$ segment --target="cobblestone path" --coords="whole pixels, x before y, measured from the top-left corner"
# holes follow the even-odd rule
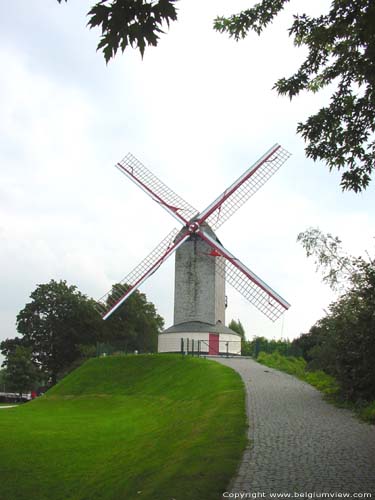
[[[242,498],[255,498],[256,493],[265,493],[262,498],[269,498],[269,492],[290,492],[293,498],[295,493],[309,494],[328,493],[370,493],[375,500],[375,427],[358,421],[350,411],[338,408],[324,401],[321,393],[309,385],[291,376],[259,364],[251,359],[216,359],[239,372],[245,384],[247,392],[247,408],[249,419],[249,437],[250,443],[244,454],[240,468],[228,491],[233,493],[245,492],[253,494]]]

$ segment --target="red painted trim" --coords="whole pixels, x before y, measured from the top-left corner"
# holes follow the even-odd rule
[[[252,276],[249,274],[237,264],[236,260],[229,255],[221,248],[217,246],[207,239],[202,231],[198,231],[198,235],[205,241],[214,249],[219,252],[230,262],[238,269],[245,274],[245,276],[258,286],[265,292],[270,296],[279,304],[285,309],[288,309],[275,295],[266,288]]]
[[[175,207],[168,204],[161,198],[156,194],[146,185],[141,181],[131,172],[124,167],[121,163],[117,163],[117,166],[121,169],[126,172],[126,174],[130,176],[147,191],[151,194],[153,198],[156,198],[159,202],[170,210],[174,212],[186,225],[189,222],[179,213],[178,212],[178,208]]]
[[[212,249],[209,254],[210,256],[219,257],[221,256],[221,252],[220,254],[216,249]]]
[[[271,156],[275,154],[277,150],[282,147],[279,145],[271,152],[260,162],[258,166],[242,179],[240,183],[235,186],[229,191],[223,195],[223,196],[207,213],[207,214],[198,221],[198,224],[202,224],[208,217],[224,203],[234,192],[258,170]]]

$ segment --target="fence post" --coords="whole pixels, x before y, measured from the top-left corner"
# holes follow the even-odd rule
[[[187,354],[189,354],[189,338],[185,339],[187,340]]]
[[[192,356],[194,356],[194,337],[192,340]]]
[[[181,355],[184,355],[184,340],[181,336]]]
[[[229,343],[227,340],[226,345],[226,356],[228,359],[229,355]]]
[[[201,340],[198,340],[198,357],[200,357],[200,352]]]
[[[255,343],[255,360],[258,356],[259,352],[259,340],[260,339],[256,338]]]

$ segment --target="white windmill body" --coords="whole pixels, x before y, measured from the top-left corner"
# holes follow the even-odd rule
[[[270,319],[274,321],[290,306],[287,302],[224,247],[214,232],[268,180],[289,157],[289,153],[276,144],[242,175],[201,213],[195,209],[172,191],[135,158],[129,154],[115,166],[183,225],[183,230],[173,229],[152,252],[129,274],[120,283],[126,285],[126,292],[114,294],[112,289],[99,300],[102,315],[105,320],[120,307],[123,303],[148,277],[152,275],[169,256],[176,252],[175,268],[174,324],[159,335],[158,352],[177,352],[184,351],[211,354],[241,354],[241,337],[225,326],[225,309],[226,305],[225,284],[229,283]]]
[[[176,251],[175,258],[174,313],[174,324],[159,335],[158,342],[158,352],[175,352],[184,351],[215,355],[225,353],[237,355],[241,353],[241,337],[225,325],[226,296],[225,291],[225,275],[222,271],[225,265],[225,259],[211,248],[209,244],[193,233],[186,242]],[[217,237],[205,222],[202,227],[214,240],[220,243]]]
[[[176,251],[175,260],[174,318],[174,324],[196,321],[210,324],[225,323],[225,277],[218,271],[218,266],[223,264],[223,257],[215,255],[208,244],[193,233],[186,242]],[[219,241],[214,233],[205,225],[205,231],[210,233],[215,240]]]

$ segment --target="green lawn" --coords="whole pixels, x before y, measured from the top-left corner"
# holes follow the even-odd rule
[[[170,355],[147,355],[143,356],[111,357],[91,360],[67,377],[40,399],[0,413],[1,444],[0,449],[0,500],[118,500],[137,499],[216,500],[226,487],[237,466],[246,442],[245,434],[246,422],[243,384],[237,373],[213,361]]]

